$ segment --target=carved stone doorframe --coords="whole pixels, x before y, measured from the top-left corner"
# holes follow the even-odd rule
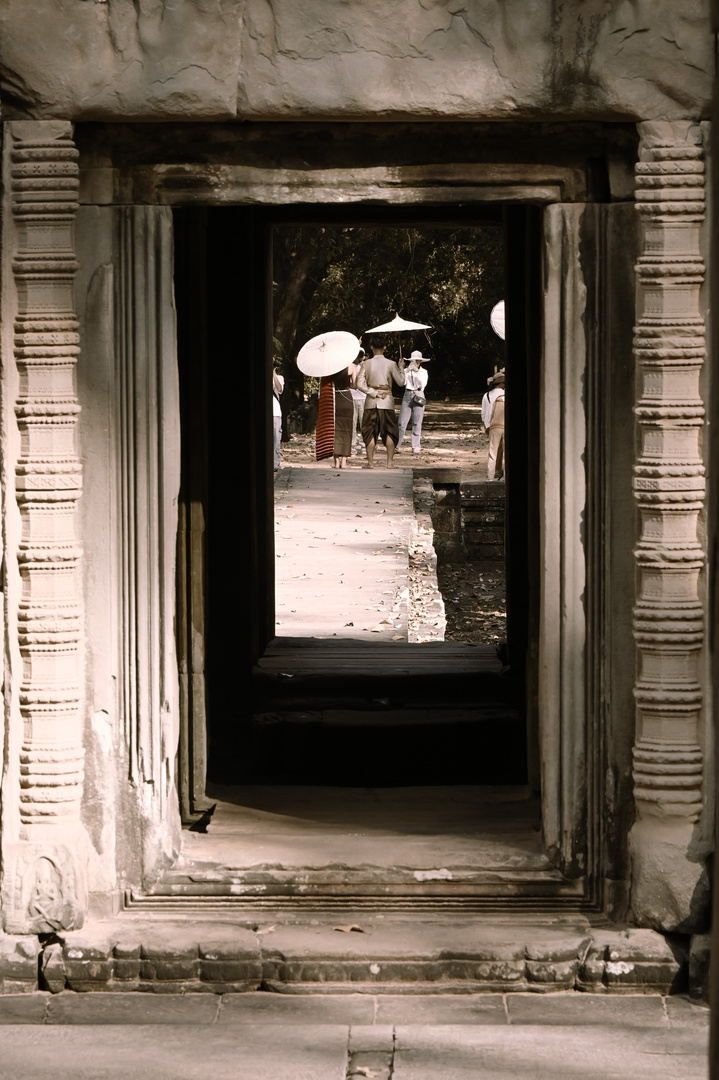
[[[73,290],[78,171],[69,123],[5,124],[2,329],[3,503],[6,581],[5,769],[2,796],[2,891],[4,927],[10,932],[47,932],[81,925],[85,906],[85,832],[80,815],[83,779],[81,654],[84,616],[75,507],[80,493],[80,463],[75,434],[78,404],[73,375],[79,346]],[[702,880],[701,863],[692,861],[703,768],[700,737],[701,684],[696,667],[702,640],[702,609],[696,589],[704,555],[696,531],[704,500],[699,434],[703,422],[698,380],[703,356],[703,324],[697,299],[702,278],[698,231],[702,213],[701,148],[695,125],[641,125],[642,159],[637,167],[639,211],[647,225],[645,250],[638,269],[640,301],[635,357],[644,380],[636,412],[643,441],[635,469],[642,526],[637,546],[638,592],[635,633],[641,666],[637,681],[636,822],[631,838],[634,866],[633,916],[641,923],[660,923],[650,899],[660,854],[681,852],[678,870],[661,881],[677,898],[677,926]],[[601,767],[594,742],[587,741],[585,476],[587,425],[584,396],[584,283],[576,246],[583,203],[561,204],[561,185],[538,187],[517,182],[510,197],[545,205],[542,588],[540,684],[545,832],[547,847],[576,878],[598,872],[600,854],[580,839],[590,808],[587,793]],[[160,816],[150,815],[160,864],[180,821],[168,766],[177,730],[177,680],[167,665],[174,653],[168,544],[173,519],[171,505],[156,537],[166,560],[148,586],[159,591],[151,634],[126,652],[127,701],[139,704],[131,729],[137,778],[165,784]],[[132,333],[137,284],[157,255],[171,266],[167,228],[172,195],[159,190],[161,207],[115,208],[124,220],[116,266],[138,272],[118,285],[117,302],[126,304]],[[132,385],[124,397],[128,479],[132,474],[135,425],[152,434],[148,489],[140,500],[152,522],[155,495],[172,499],[159,463],[158,402]],[[315,202],[340,201],[346,177],[322,175]],[[383,188],[384,205],[406,205],[414,189],[395,172],[392,188]],[[153,708],[142,703],[132,665],[145,657]],[[461,187],[463,202],[501,198],[478,182]],[[254,191],[243,173],[242,199],[266,205],[266,176]],[[431,190],[434,203],[455,203],[458,189],[440,182]],[[167,423],[180,429],[175,387],[168,385]],[[143,582],[128,576],[125,622]],[[352,173],[352,199],[362,201],[362,171]],[[376,176],[367,176],[367,198],[377,199]],[[301,198],[314,201],[305,177]],[[130,514],[138,513],[134,496],[125,502]]]
[[[540,503],[540,560],[542,571],[539,644],[539,708],[543,835],[546,848],[565,872],[573,876],[593,875],[600,867],[590,865],[586,831],[580,825],[589,816],[586,801],[592,785],[587,776],[597,765],[583,720],[586,709],[586,539],[583,528],[586,499],[585,458],[588,438],[584,388],[587,365],[584,319],[587,288],[582,273],[579,250],[581,221],[585,205],[552,205],[544,211],[544,334],[541,376]]]
[[[699,532],[705,497],[702,433],[705,413],[699,382],[705,355],[705,325],[699,298],[705,272],[701,247],[701,227],[705,213],[704,125],[688,122],[640,124],[640,158],[636,168],[636,203],[644,228],[644,248],[637,265],[638,315],[634,345],[638,384],[635,411],[640,442],[633,475],[640,524],[636,548],[637,590],[634,624],[637,658],[634,776],[637,819],[631,833],[633,916],[640,924],[687,932],[701,929],[709,890],[704,861],[709,850],[700,823],[704,805],[704,693],[700,668],[704,639],[704,602],[699,587],[706,554]]]
[[[579,251],[586,204],[566,204],[548,199],[544,209],[544,281],[539,275],[533,286],[542,297],[544,320],[541,413],[542,494],[541,535],[543,579],[540,645],[541,690],[542,791],[545,844],[559,867],[588,892],[601,871],[599,846],[587,842],[588,793],[597,790],[598,739],[587,740],[587,689],[585,675],[586,602],[585,589],[586,530],[585,513],[586,494],[585,459],[588,438],[585,402],[585,297],[587,291]],[[183,767],[186,774],[198,772],[191,760]],[[482,187],[474,190],[475,201],[481,202]],[[453,202],[451,188],[446,189],[447,203]],[[524,193],[537,199],[536,189]],[[513,187],[517,198],[520,186]]]
[[[86,904],[86,839],[80,816],[83,781],[82,705],[81,682],[83,610],[76,506],[81,486],[81,471],[76,439],[78,404],[74,378],[79,342],[74,293],[76,264],[74,227],[78,201],[78,156],[69,122],[15,123],[4,124],[3,168],[4,208],[2,340],[3,402],[3,502],[7,647],[5,676],[6,762],[2,795],[2,903],[4,928],[13,933],[50,932],[82,926]]]

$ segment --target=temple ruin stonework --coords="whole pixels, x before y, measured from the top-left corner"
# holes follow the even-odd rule
[[[277,221],[387,220],[413,209],[422,220],[503,222],[508,262],[508,365],[517,401],[525,392],[528,438],[515,460],[516,474],[534,478],[508,511],[508,526],[530,537],[513,558],[528,565],[528,640],[514,664],[531,689],[530,783],[541,796],[543,845],[558,898],[606,915],[617,926],[693,937],[707,931],[716,785],[708,649],[706,422],[716,392],[707,360],[712,85],[715,55],[708,0],[625,2],[362,0],[265,0],[75,0],[6,0],[0,10],[0,109],[2,124],[2,264],[0,276],[0,417],[3,661],[0,913],[6,941],[73,932],[124,910],[128,896],[148,895],[178,858],[183,821],[204,809],[206,652],[202,500],[186,495],[183,469],[195,429],[183,412],[180,355],[207,352],[207,371],[225,399],[230,430],[242,395],[250,413],[246,463],[221,453],[215,500],[237,542],[216,560],[226,578],[225,638],[231,639],[240,696],[248,694],[253,670],[271,638],[273,590],[266,316],[267,232]],[[192,325],[181,315],[183,291],[207,290],[209,312]],[[223,232],[232,248],[233,280],[215,266]],[[237,364],[219,362],[233,348]]]

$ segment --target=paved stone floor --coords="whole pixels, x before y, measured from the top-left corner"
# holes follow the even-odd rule
[[[212,788],[209,794],[219,802],[207,833],[184,831],[182,855],[178,865],[211,863],[240,869],[262,866],[304,869],[315,867],[360,867],[390,870],[399,867],[428,870],[444,867],[461,867],[469,874],[480,870],[498,874],[505,870],[514,873],[548,868],[549,864],[542,851],[538,830],[539,809],[524,787],[409,787],[381,789],[297,786]]]
[[[144,1080],[345,1080],[364,1077],[376,1080],[649,1080],[704,1080],[707,1076],[708,1010],[681,997],[554,994],[395,996],[346,995],[302,996],[259,993],[232,995],[128,995],[66,994],[0,997],[0,1080]]]

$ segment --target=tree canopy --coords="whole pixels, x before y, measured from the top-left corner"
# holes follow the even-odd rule
[[[368,328],[391,320],[396,312],[408,320],[431,324],[432,329],[402,336],[404,356],[414,347],[433,359],[431,378],[433,393],[448,397],[485,391],[487,377],[503,359],[503,343],[492,331],[489,320],[491,309],[504,296],[502,233],[500,225],[467,227],[311,226],[277,227],[274,237],[274,321],[275,347],[284,363],[290,385],[299,383],[292,371],[299,347],[310,338],[328,330],[348,330],[360,337]],[[386,354],[397,360],[397,344],[394,335]]]

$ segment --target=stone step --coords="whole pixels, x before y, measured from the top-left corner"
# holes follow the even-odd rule
[[[254,673],[259,680],[275,680],[338,676],[362,679],[384,675],[408,678],[449,677],[460,675],[477,678],[501,674],[502,668],[494,646],[440,641],[419,643],[326,639],[319,640],[308,638],[277,638],[270,642]]]
[[[687,959],[654,931],[591,926],[584,916],[532,918],[434,916],[430,919],[368,911],[332,914],[320,909],[283,923],[280,909],[266,911],[260,920],[203,917],[199,920],[138,917],[126,911],[112,921],[91,923],[85,929],[56,936],[42,948],[36,938],[0,938],[0,977],[4,994],[35,990],[122,991],[238,993],[263,989],[282,994],[332,993],[411,994],[579,990],[592,993],[670,993],[684,990]]]
[[[509,904],[514,897],[533,898],[538,905],[543,897],[555,900],[565,899],[580,904],[584,897],[583,880],[567,881],[560,872],[552,869],[544,858],[542,866],[514,870],[503,869],[401,870],[390,872],[383,868],[359,868],[333,867],[317,869],[287,870],[271,866],[229,871],[221,868],[204,871],[194,867],[190,872],[167,871],[162,880],[145,893],[133,893],[135,905],[142,906],[151,901],[172,900],[180,908],[183,901],[216,898],[233,899],[246,904],[255,897],[326,898],[330,901],[341,898],[385,900],[436,897],[465,900],[478,899],[496,900],[500,898]]]
[[[389,707],[370,709],[277,709],[256,713],[243,724],[223,723],[221,750],[212,754],[212,777],[218,782],[284,784],[298,783],[317,785],[341,782],[346,786],[383,787],[395,784],[521,784],[526,782],[526,726],[518,710],[488,704],[484,708],[436,707],[395,708]]]

